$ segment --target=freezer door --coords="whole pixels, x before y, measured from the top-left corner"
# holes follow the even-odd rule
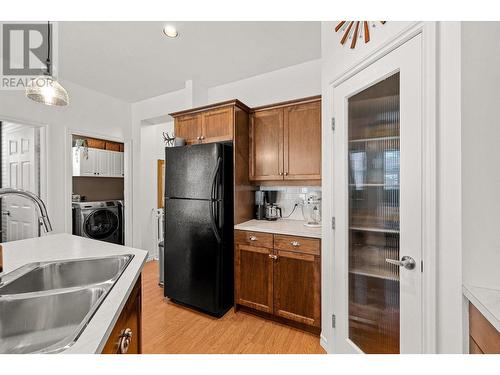
[[[217,314],[219,309],[221,280],[222,248],[215,233],[212,210],[215,202],[199,200],[169,199],[165,202],[167,214],[165,218],[164,281],[164,295],[176,301],[212,314]]]
[[[181,147],[165,148],[165,197],[170,198],[207,199],[213,199],[212,186],[218,166],[222,160],[222,145],[217,143]]]

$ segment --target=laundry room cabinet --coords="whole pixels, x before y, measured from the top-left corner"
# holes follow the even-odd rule
[[[73,147],[72,157],[73,159],[73,176],[100,177],[124,177],[124,153],[122,152],[90,148]]]

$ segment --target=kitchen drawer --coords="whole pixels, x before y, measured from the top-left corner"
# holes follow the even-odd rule
[[[282,250],[296,252],[305,253],[315,255],[320,255],[320,240],[311,238],[293,236],[283,235],[274,235],[274,248],[278,250]]]
[[[481,351],[487,354],[500,354],[500,333],[496,329],[477,309],[473,304],[469,303],[469,323],[470,335]]]
[[[246,244],[252,246],[264,247],[269,248],[273,248],[273,235],[269,233],[242,231],[237,230],[235,233],[235,241],[239,244]]]

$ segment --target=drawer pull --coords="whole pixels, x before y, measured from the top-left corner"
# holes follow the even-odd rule
[[[295,247],[299,247],[300,246],[300,242],[296,241],[292,241],[291,244],[291,245]]]
[[[254,236],[250,236],[249,239],[251,241],[256,241],[257,239],[258,238]]]
[[[269,254],[269,258],[274,259],[274,260],[278,259],[278,256],[273,254]]]
[[[126,328],[122,333],[120,336],[119,345],[120,354],[126,354],[128,351],[130,344],[132,336],[132,331],[130,328]]]

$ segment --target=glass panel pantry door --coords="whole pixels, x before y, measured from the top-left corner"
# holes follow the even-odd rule
[[[340,353],[353,352],[376,353],[417,353],[421,351],[421,188],[421,37],[417,36],[344,82],[334,89],[334,112],[338,126],[334,136],[334,210],[337,224],[335,234],[334,309],[338,325],[334,332],[334,351]]]

